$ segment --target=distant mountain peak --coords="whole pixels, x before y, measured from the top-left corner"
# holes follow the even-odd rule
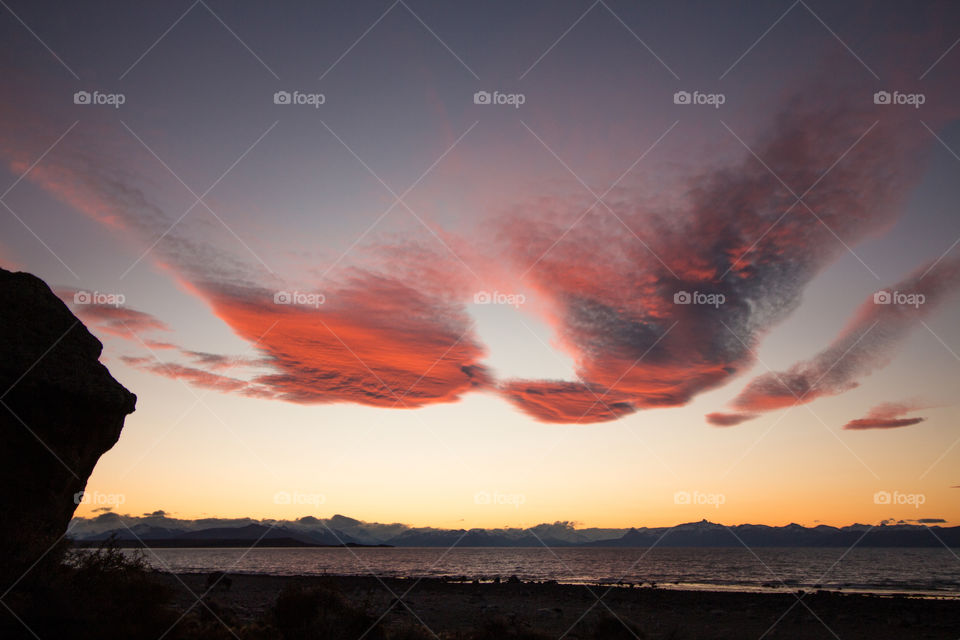
[[[593,528],[581,529],[543,524],[528,528],[469,528],[445,529],[394,524],[370,523],[339,514],[327,519],[305,516],[295,520],[270,520],[234,519],[166,520],[157,528],[158,518],[121,515],[112,512],[89,518],[75,518],[71,530],[72,537],[79,541],[100,540],[112,533],[129,538],[131,529],[142,537],[199,539],[258,538],[264,534],[267,542],[281,537],[292,543],[330,545],[351,544],[436,547],[458,545],[462,547],[592,546],[611,547],[722,547],[727,546],[770,547],[826,547],[839,546],[918,547],[939,545],[938,538],[952,546],[960,546],[960,527],[930,525],[937,535],[931,536],[926,524],[900,524],[885,527],[861,524],[836,527],[819,523],[810,528],[793,522],[783,526],[755,524],[723,525],[704,519],[672,526],[601,529]]]

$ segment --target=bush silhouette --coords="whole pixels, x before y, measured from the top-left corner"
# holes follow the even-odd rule
[[[171,606],[172,593],[147,566],[141,554],[126,555],[120,548],[116,540],[112,537],[95,550],[71,551],[69,541],[62,541],[13,587],[4,602],[14,611],[0,610],[0,636],[7,638],[48,638],[69,637],[75,640],[100,639],[155,640],[157,636],[173,626],[177,618]]]

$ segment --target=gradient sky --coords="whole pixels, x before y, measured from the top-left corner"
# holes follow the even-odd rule
[[[556,2],[495,3],[235,3],[203,0],[179,3],[64,3],[56,10],[12,0],[1,9],[0,264],[45,278],[104,343],[103,362],[139,399],[118,443],[97,465],[87,492],[123,498],[119,512],[271,518],[341,513],[365,520],[440,526],[526,526],[563,519],[603,527],[668,525],[686,521],[834,524],[937,518],[960,525],[957,383],[960,378],[960,214],[960,101],[954,81],[960,71],[960,11],[949,3]],[[77,91],[123,94],[123,105],[74,104]],[[723,94],[723,105],[674,103],[677,91]],[[923,305],[874,303],[877,291],[923,294]],[[477,91],[522,94],[524,104],[474,104]],[[323,105],[273,103],[277,91],[324,95]],[[923,104],[874,104],[876,91],[923,96]],[[322,305],[274,303],[280,291],[322,295]],[[123,295],[123,305],[74,303],[77,292]],[[720,306],[674,303],[681,291],[724,297]],[[676,504],[676,492],[723,496],[723,504]],[[923,505],[875,503],[880,491],[923,498]],[[321,504],[276,504],[277,491],[312,496]],[[502,504],[477,504],[478,491],[505,496]],[[496,291],[495,305],[476,303]]]

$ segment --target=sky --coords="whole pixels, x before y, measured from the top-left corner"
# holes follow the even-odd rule
[[[348,3],[62,3],[54,9],[10,0],[0,10],[0,265],[43,277],[105,345],[101,360],[139,400],[118,442],[97,465],[76,514],[165,512],[180,517],[292,518],[340,513],[368,521],[451,527],[527,526],[561,520],[597,527],[664,526],[690,521],[808,525],[936,518],[960,525],[957,382],[960,377],[960,215],[960,96],[953,80],[960,69],[958,9],[949,3],[704,2]]]

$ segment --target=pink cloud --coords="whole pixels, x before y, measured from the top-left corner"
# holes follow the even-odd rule
[[[871,409],[864,418],[850,420],[843,428],[849,430],[888,429],[915,425],[925,420],[925,417],[902,417],[906,414],[924,407],[916,401],[882,403]]]
[[[741,150],[738,161],[691,176],[681,197],[642,198],[621,187],[608,199],[616,217],[600,205],[577,222],[592,200],[538,198],[492,224],[486,221],[460,238],[440,229],[445,242],[479,259],[469,261],[485,275],[525,272],[561,348],[575,359],[578,381],[512,380],[497,384],[482,363],[487,353],[472,331],[466,307],[475,286],[448,251],[429,251],[411,241],[369,244],[363,268],[338,270],[323,281],[323,306],[274,305],[273,295],[282,285],[249,260],[240,260],[194,233],[171,228],[171,216],[139,186],[137,164],[127,159],[146,154],[133,140],[71,134],[28,178],[58,198],[139,245],[163,237],[150,255],[260,354],[252,361],[271,369],[248,381],[221,375],[227,357],[180,350],[190,364],[139,364],[156,373],[223,390],[305,403],[350,402],[378,406],[417,407],[456,400],[476,389],[494,389],[527,414],[547,422],[594,422],[614,419],[645,408],[684,405],[698,394],[724,384],[754,362],[753,352],[766,332],[793,312],[810,280],[846,250],[838,238],[851,245],[892,225],[920,171],[922,151],[931,141],[908,130],[902,110],[879,111],[864,99],[861,84],[845,92],[840,81],[833,86],[814,84],[785,101],[777,118],[763,135],[742,135],[752,151]],[[858,378],[887,361],[866,356],[850,360],[861,366],[830,371],[817,359],[782,374],[789,394],[768,378],[755,380],[734,404],[734,414],[711,414],[713,423],[730,426],[752,414],[854,386]],[[86,310],[87,318],[110,332],[163,330],[162,322],[128,311]],[[26,168],[37,154],[33,131],[50,129],[30,126],[4,132],[0,147],[12,168]],[[723,302],[716,304],[679,304],[674,297],[684,292]],[[860,334],[851,329],[835,347],[849,346]],[[150,340],[157,348],[178,349],[172,342]],[[947,117],[931,113],[927,121],[936,127]],[[890,308],[883,325],[900,326]]]
[[[575,359],[580,385],[555,385],[545,381],[514,381],[504,389],[506,398],[538,419],[554,422],[589,422],[611,418],[609,409],[581,411],[593,403],[593,394],[615,397],[618,416],[644,408],[686,405],[697,394],[722,385],[754,362],[753,352],[764,334],[795,310],[809,281],[847,249],[837,236],[849,245],[889,227],[900,214],[902,202],[918,175],[923,144],[900,123],[873,126],[878,116],[874,107],[841,98],[829,107],[809,97],[818,93],[809,86],[801,96],[789,100],[767,134],[746,141],[753,152],[744,151],[742,160],[689,180],[687,208],[660,210],[622,192],[611,205],[616,216],[599,205],[584,215],[592,201],[539,201],[529,210],[502,220],[498,234],[516,268],[528,276],[539,296],[549,303],[544,317],[556,331],[561,347]],[[712,423],[729,426],[747,418],[743,416],[795,400],[764,380],[757,382],[756,397],[744,402],[738,417],[714,413]],[[783,375],[802,393],[805,375],[791,371]],[[809,190],[799,204],[794,197]]]
[[[224,392],[233,392],[244,391],[253,386],[247,381],[213,373],[200,369],[173,363],[167,363],[156,361],[152,358],[142,357],[127,357],[120,357],[127,364],[163,377],[182,380],[200,388],[204,388]]]
[[[732,414],[718,414],[726,421],[738,416],[748,419],[760,413],[799,404],[806,404],[820,397],[836,395],[857,387],[862,379],[891,362],[897,349],[913,327],[930,314],[949,296],[960,288],[960,257],[953,257],[925,265],[889,289],[876,293],[863,302],[845,328],[831,345],[811,358],[797,363],[785,371],[767,373],[752,379],[731,403]],[[717,425],[715,413],[714,418],[709,421]],[[894,417],[888,413],[884,418]]]
[[[223,287],[210,283],[196,287],[217,315],[238,335],[255,344],[274,371],[256,378],[257,383],[272,390],[279,398],[294,402],[311,403],[346,401],[377,406],[418,407],[434,403],[455,401],[465,392],[490,386],[489,374],[480,362],[486,353],[469,329],[470,324],[462,305],[425,294],[423,289],[384,276],[357,274],[348,284],[326,292],[323,305],[275,304],[274,291],[245,287]]]

